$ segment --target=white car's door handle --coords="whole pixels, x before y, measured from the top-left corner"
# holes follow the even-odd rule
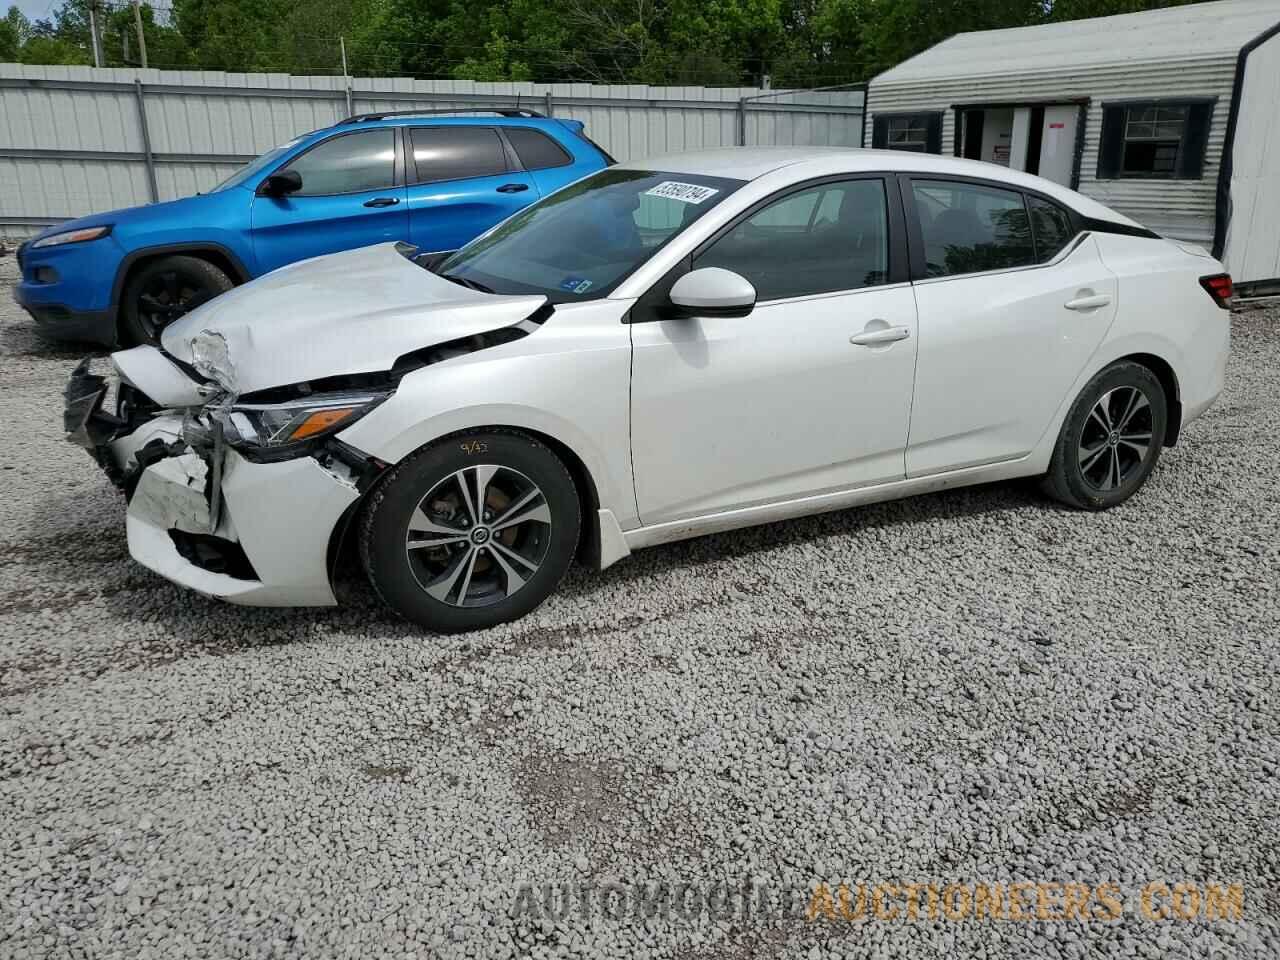
[[[904,326],[893,326],[867,331],[853,335],[849,339],[850,344],[865,346],[874,346],[887,344],[906,339],[910,336],[910,330]]]
[[[1097,309],[1108,305],[1112,302],[1110,295],[1100,294],[1098,295],[1090,295],[1077,297],[1064,304],[1066,309],[1077,311],[1087,311]]]

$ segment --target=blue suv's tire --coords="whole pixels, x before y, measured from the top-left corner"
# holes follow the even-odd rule
[[[121,309],[120,326],[121,339],[128,344],[157,344],[163,328],[200,304],[232,288],[235,284],[223,270],[206,260],[192,256],[175,255],[161,258],[145,264],[130,279],[126,287]]]

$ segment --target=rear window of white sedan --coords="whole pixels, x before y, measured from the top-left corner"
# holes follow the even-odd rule
[[[1030,265],[1036,263],[1029,220],[1021,193],[962,182],[912,180],[912,186],[924,244],[927,275],[946,276]]]

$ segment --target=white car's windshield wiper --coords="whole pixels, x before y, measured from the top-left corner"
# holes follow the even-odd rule
[[[441,274],[445,279],[471,289],[490,294],[496,293],[493,289],[476,281],[453,274]]]

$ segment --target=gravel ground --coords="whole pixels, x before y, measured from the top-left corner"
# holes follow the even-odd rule
[[[523,622],[467,637],[423,637],[386,615],[354,578],[338,611],[253,611],[220,604],[170,586],[128,559],[121,500],[85,455],[59,439],[60,390],[78,350],[39,341],[8,295],[16,272],[12,255],[0,262],[0,956],[19,957],[331,957],[1019,957],[1280,955],[1280,728],[1275,670],[1280,612],[1279,310],[1239,314],[1227,394],[1164,458],[1142,494],[1121,509],[1097,517],[1060,509],[1019,483],[948,493],[651,549],[602,574],[573,573],[561,593]],[[1019,882],[1115,883],[1122,909],[1092,920],[931,918],[808,919],[764,907],[749,916],[702,907],[644,918],[628,905],[661,882],[756,884],[805,908],[819,884]],[[1242,919],[1149,920],[1139,894],[1149,881],[1244,885]]]

